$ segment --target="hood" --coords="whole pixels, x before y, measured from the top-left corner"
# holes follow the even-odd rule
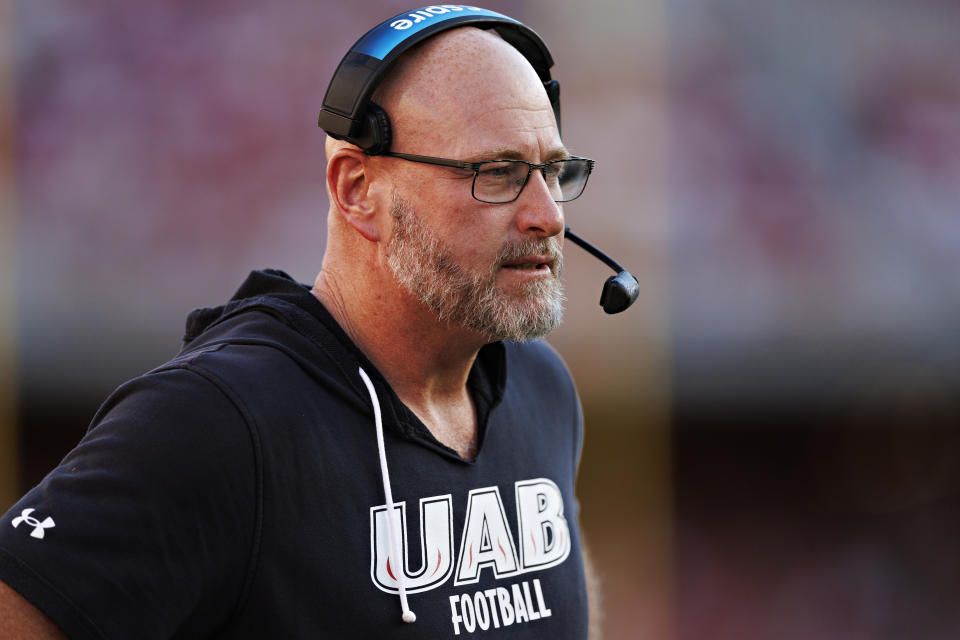
[[[183,345],[185,349],[203,333],[219,323],[247,310],[259,307],[265,311],[274,310],[278,312],[289,309],[290,303],[301,308],[307,297],[313,298],[306,285],[298,283],[284,271],[273,269],[252,272],[227,303],[219,306],[199,308],[191,312],[187,317]]]
[[[368,389],[358,372],[359,367],[367,372],[381,404],[384,429],[397,432],[407,439],[416,440],[446,456],[461,460],[457,454],[437,441],[422,422],[400,401],[385,378],[342,329],[333,317],[312,293],[308,285],[300,283],[281,270],[267,269],[252,272],[225,305],[196,309],[188,315],[180,358],[225,343],[255,344],[279,349],[296,361],[308,374],[352,404],[359,404],[373,421],[374,413]],[[506,357],[503,343],[493,343],[482,348],[469,375],[468,386],[475,399],[480,427],[479,437],[481,446],[489,412],[502,400],[506,378]]]

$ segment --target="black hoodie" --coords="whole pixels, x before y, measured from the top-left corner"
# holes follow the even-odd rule
[[[278,270],[252,273],[227,305],[190,314],[182,351],[170,362],[120,387],[101,407],[85,437],[64,461],[0,520],[0,577],[53,619],[72,638],[440,638],[474,634],[487,638],[585,638],[588,624],[574,485],[582,433],[579,404],[570,377],[558,356],[544,342],[490,344],[482,349],[468,379],[480,422],[479,455],[469,463],[434,438],[307,289]],[[371,377],[383,416],[384,439],[403,561],[391,563],[384,492],[374,425],[373,400],[359,376],[360,367]],[[396,575],[400,574],[417,621],[402,622]]]

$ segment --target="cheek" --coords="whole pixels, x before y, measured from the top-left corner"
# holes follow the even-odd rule
[[[416,211],[421,212],[424,219],[456,262],[475,272],[487,273],[509,239],[512,218],[509,205],[490,206],[476,201],[470,193],[470,183],[434,183],[435,193],[412,193],[410,198]]]
[[[505,242],[504,234],[498,229],[494,229],[478,220],[473,224],[459,228],[458,236],[454,243],[464,263],[470,265],[473,269],[485,272],[489,270],[498,257],[502,250]]]
[[[458,261],[473,268],[486,270],[502,249],[507,229],[498,227],[498,217],[470,204],[457,208],[448,200],[446,206],[439,210],[441,219],[434,221],[436,229],[446,247],[456,256]],[[468,194],[471,203],[476,203]]]

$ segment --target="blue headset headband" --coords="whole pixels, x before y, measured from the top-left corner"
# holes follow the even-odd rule
[[[516,20],[492,11],[465,5],[432,5],[394,16],[373,28],[357,41],[339,64],[327,89],[317,124],[333,137],[356,145],[370,154],[383,153],[390,150],[391,136],[389,119],[384,111],[371,101],[372,94],[400,55],[414,45],[439,32],[465,25],[494,30],[528,60],[543,82],[559,127],[560,121],[559,84],[551,79],[550,70],[553,60],[545,44],[535,32]]]

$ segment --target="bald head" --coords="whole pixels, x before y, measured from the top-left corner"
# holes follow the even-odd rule
[[[451,144],[461,141],[466,129],[486,125],[501,127],[502,123],[493,123],[498,112],[506,110],[541,112],[546,127],[556,127],[551,107],[539,76],[524,56],[495,32],[471,27],[462,27],[440,33],[419,44],[402,55],[375,93],[373,100],[387,112],[391,121],[393,137],[392,150],[454,157]],[[504,131],[498,144],[506,144],[510,131]],[[429,151],[424,144],[434,145]]]

